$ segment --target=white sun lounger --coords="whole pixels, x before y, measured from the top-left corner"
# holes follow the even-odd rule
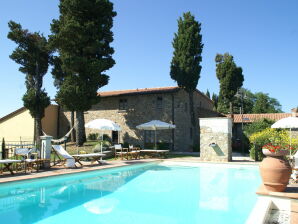
[[[74,157],[73,157],[60,145],[52,145],[52,147],[57,154],[58,154],[65,159],[65,163],[63,163],[67,168],[71,168],[75,167],[75,161]]]
[[[97,153],[83,154],[71,155],[60,145],[52,145],[53,149],[60,155],[64,158],[66,159],[66,167],[75,167],[75,163],[77,162],[82,166],[84,165],[79,161],[83,158],[90,158],[93,160],[91,161],[96,161],[99,163],[103,162],[102,161],[102,157],[106,155],[105,154]]]
[[[4,169],[5,168],[13,175],[14,173],[11,167],[13,165],[11,164],[17,163],[21,163],[24,161],[20,160],[4,159],[5,160],[0,160],[0,164],[3,164],[4,165]],[[1,172],[2,174],[3,170],[2,168],[0,172]]]

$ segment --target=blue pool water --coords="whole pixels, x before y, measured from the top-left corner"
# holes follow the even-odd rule
[[[0,185],[0,223],[56,223],[89,223],[112,224],[186,224],[209,223],[244,223],[253,207],[256,200],[255,192],[260,182],[258,171],[256,167],[242,167],[228,168],[224,166],[211,165],[199,167],[169,166],[154,164],[149,164],[100,171],[96,171],[80,174],[68,175],[57,177]]]

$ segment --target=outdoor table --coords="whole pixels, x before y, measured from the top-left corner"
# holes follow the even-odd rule
[[[84,154],[70,155],[76,160],[74,161],[78,163],[82,166],[84,165],[81,163],[81,159],[84,158],[90,158],[92,159],[91,163],[95,162],[99,162],[97,163],[101,164],[102,158],[102,157],[106,155],[105,154],[97,153],[92,153],[88,154]]]
[[[156,154],[160,156],[161,157],[162,155],[165,159],[166,158],[166,154],[169,153],[169,150],[162,150],[148,149],[144,149],[139,151],[143,154]]]
[[[11,171],[9,172],[13,175],[14,173],[11,166],[15,163],[21,163],[24,161],[20,160],[16,160],[6,159],[4,160],[0,160],[0,164],[3,164],[4,166],[4,170],[5,168],[9,171]],[[1,173],[3,173],[3,169],[1,169]]]

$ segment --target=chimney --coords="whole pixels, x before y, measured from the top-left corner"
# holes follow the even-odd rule
[[[298,117],[297,114],[297,108],[292,108],[294,109],[291,109],[292,116],[294,117]]]

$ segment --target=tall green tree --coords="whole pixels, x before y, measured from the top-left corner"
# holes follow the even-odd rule
[[[190,113],[193,137],[193,144],[195,145],[199,142],[198,133],[197,115],[194,109],[193,92],[195,91],[200,77],[202,56],[201,56],[203,47],[202,40],[201,29],[201,25],[190,12],[188,12],[183,14],[183,18],[180,17],[178,21],[178,31],[175,35],[172,43],[174,50],[173,57],[171,62],[170,75],[172,79],[176,81],[179,87],[184,89],[189,95]]]
[[[254,105],[255,99],[255,94],[253,93],[249,90],[244,88],[240,88],[238,92],[240,94],[236,94],[236,96],[234,99],[234,104],[233,102],[234,108],[234,112],[240,114],[240,108],[242,108],[242,113],[250,114],[252,111]]]
[[[237,66],[235,62],[234,61],[233,56],[227,53],[223,54],[225,55],[219,54],[217,54],[215,58],[216,66],[216,75],[220,83],[220,88],[219,99],[226,104],[226,101],[229,105],[231,117],[233,117],[233,101],[238,89],[243,86],[244,77],[242,73],[242,68]]]
[[[210,93],[208,89],[207,90],[205,95],[210,99]]]
[[[25,82],[27,90],[23,98],[24,106],[29,110],[31,115],[34,119],[35,127],[35,132],[34,134],[36,143],[40,145],[40,137],[42,134],[42,125],[41,120],[44,116],[44,111],[46,107],[50,104],[50,99],[44,89],[42,88],[43,84],[43,77],[47,72],[52,52],[48,46],[48,42],[46,38],[41,34],[37,32],[32,33],[25,29],[22,29],[22,26],[11,20],[8,24],[10,30],[8,34],[8,38],[13,41],[17,44],[17,46],[10,56],[10,58],[20,65],[19,71],[25,74]]]
[[[95,104],[99,102],[99,98],[97,93],[99,88],[107,84],[109,79],[105,72],[112,67],[115,63],[112,57],[114,50],[110,45],[113,40],[113,34],[111,30],[113,23],[113,17],[117,15],[113,10],[113,4],[108,0],[60,0],[59,11],[60,9],[60,15],[58,20],[53,20],[51,26],[52,35],[50,35],[51,46],[58,51],[58,58],[54,59],[54,70],[53,75],[58,85],[57,102],[69,110],[75,111],[77,127],[76,134],[76,142],[78,146],[83,145],[85,133],[84,124],[84,111],[88,110]]]
[[[214,110],[218,111],[218,95],[214,93],[212,94],[212,98],[211,98],[213,102],[214,106]]]
[[[279,102],[277,99],[269,97],[269,95],[261,92],[259,92],[255,94],[255,101],[252,110],[253,113],[280,113],[282,112],[280,103]]]

